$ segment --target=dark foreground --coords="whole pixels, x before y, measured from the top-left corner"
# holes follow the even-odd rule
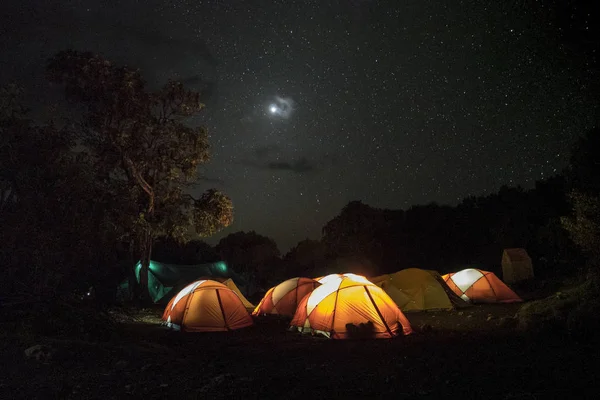
[[[411,336],[392,340],[338,341],[302,336],[285,330],[286,326],[279,321],[268,321],[243,331],[215,334],[184,334],[168,331],[155,323],[155,314],[147,314],[136,323],[127,324],[119,335],[108,342],[98,342],[69,339],[40,339],[38,343],[50,345],[55,354],[46,362],[24,357],[24,344],[12,342],[8,333],[1,346],[0,399],[118,399],[125,398],[166,399],[225,398],[256,399],[409,398],[496,398],[500,399],[597,398],[598,347],[590,342],[580,343],[563,337],[535,336],[518,333],[503,317],[514,315],[517,305],[506,306],[480,306],[457,312],[407,314],[414,327],[424,330]]]

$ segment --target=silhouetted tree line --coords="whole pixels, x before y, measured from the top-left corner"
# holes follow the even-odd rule
[[[533,259],[536,276],[544,278],[577,274],[595,261],[600,248],[600,181],[596,177],[600,176],[600,131],[595,129],[588,132],[573,148],[570,164],[563,173],[537,182],[534,188],[527,190],[520,187],[501,187],[498,192],[486,196],[468,197],[455,206],[446,206],[433,203],[412,207],[407,210],[391,210],[374,208],[359,201],[352,201],[343,208],[340,213],[323,227],[321,240],[303,240],[280,259],[271,239],[262,237],[263,242],[271,245],[256,245],[256,255],[261,247],[266,253],[256,257],[251,250],[259,234],[240,232],[227,236],[217,247],[220,256],[234,265],[247,264],[258,276],[268,274],[260,280],[269,284],[295,276],[313,277],[330,273],[350,271],[370,276],[413,267],[431,269],[444,273],[468,267],[481,267],[501,275],[501,260],[503,248],[524,247]],[[236,252],[228,247],[243,248],[243,257],[236,258],[229,255]],[[262,272],[251,266],[253,257],[260,261]]]
[[[169,83],[159,94],[146,93],[137,71],[116,68],[100,58],[84,53],[66,52],[54,57],[49,68],[54,81],[66,83],[67,98],[90,107],[82,119],[63,126],[33,123],[21,101],[21,91],[17,85],[7,85],[0,90],[0,257],[3,277],[0,281],[0,296],[29,295],[61,295],[94,286],[110,289],[132,274],[132,267],[141,259],[184,264],[197,264],[223,260],[248,282],[249,291],[264,291],[271,285],[292,276],[318,276],[335,272],[355,272],[368,276],[413,267],[434,269],[443,273],[469,266],[481,266],[498,273],[503,248],[525,247],[533,258],[536,276],[576,273],[584,266],[598,268],[600,257],[600,130],[591,130],[574,146],[569,167],[562,174],[536,183],[533,189],[503,187],[491,195],[466,198],[455,207],[432,203],[403,210],[378,209],[357,201],[351,202],[323,227],[321,240],[303,240],[282,257],[274,240],[253,231],[231,233],[213,247],[200,240],[232,222],[232,204],[226,196],[212,189],[199,199],[191,199],[185,191],[198,166],[208,159],[204,131],[193,131],[162,113],[190,115],[197,111],[196,94],[184,90],[179,84]],[[197,150],[178,153],[178,147],[197,140]]]

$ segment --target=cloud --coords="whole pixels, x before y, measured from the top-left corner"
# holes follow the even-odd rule
[[[289,171],[298,174],[304,174],[317,171],[321,168],[311,161],[305,156],[290,160],[282,160],[274,155],[279,151],[279,146],[275,145],[267,145],[265,146],[257,147],[252,152],[252,158],[240,162],[241,164],[252,167],[274,171]]]
[[[216,82],[210,82],[204,79],[199,75],[195,75],[191,76],[177,79],[186,87],[193,87],[200,92],[200,98],[201,102],[206,103],[211,100],[214,100],[214,97],[216,97],[216,91],[217,87]],[[174,77],[177,78],[177,76]]]
[[[111,22],[111,30],[119,39],[124,40],[131,37],[154,48],[160,47],[162,50],[169,49],[176,53],[187,52],[203,60],[213,67],[218,65],[218,61],[213,55],[206,43],[194,36],[179,37],[171,35],[167,32],[163,32],[157,29],[147,29],[147,27],[137,26],[130,24],[125,24],[117,22]]]
[[[286,158],[281,156],[281,147],[275,143],[256,147],[248,154],[249,157],[238,163],[251,167],[273,171],[288,171],[295,174],[303,174],[316,173],[330,167],[334,167],[338,164],[338,160],[334,155],[327,153],[318,158],[310,157],[303,155],[296,158]]]
[[[282,162],[280,161],[267,163],[267,168],[273,170],[278,170],[289,171],[300,174],[311,172],[316,170],[316,166],[309,161],[306,157],[302,157],[297,160],[292,162]]]
[[[264,159],[271,155],[279,150],[279,146],[278,145],[270,144],[271,145],[259,146],[261,147],[256,147],[253,151],[254,156],[259,159]]]

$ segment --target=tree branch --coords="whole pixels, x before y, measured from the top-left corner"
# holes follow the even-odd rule
[[[123,163],[128,173],[135,182],[148,194],[149,198],[148,212],[153,214],[154,210],[154,193],[153,189],[142,176],[140,172],[136,168],[133,162],[130,158],[123,154],[122,157]]]

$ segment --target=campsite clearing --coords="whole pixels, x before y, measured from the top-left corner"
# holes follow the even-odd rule
[[[408,398],[459,395],[463,398],[536,399],[555,397],[562,393],[573,397],[578,389],[596,385],[592,371],[596,370],[598,349],[590,344],[579,344],[558,337],[532,337],[517,333],[506,321],[515,314],[519,304],[475,306],[464,310],[452,311],[406,313],[417,333],[389,340],[338,341],[287,332],[287,323],[279,319],[263,320],[252,327],[224,333],[185,334],[168,330],[159,325],[162,308],[137,314],[134,321],[125,324],[120,335],[108,342],[93,342],[81,340],[38,339],[28,344],[46,344],[54,354],[46,362],[24,357],[24,340],[5,333],[1,346],[0,398],[46,399],[53,398],[75,399],[168,398],[188,399],[201,398],[275,398],[298,399],[315,396],[333,398],[374,398],[379,397]]]

